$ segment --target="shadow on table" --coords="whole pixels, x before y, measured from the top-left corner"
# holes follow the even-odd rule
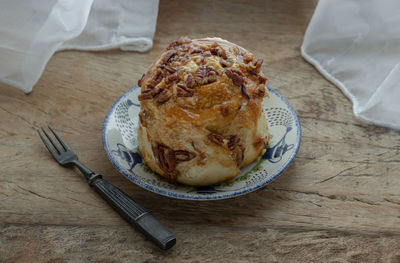
[[[152,193],[134,185],[130,189],[126,189],[126,193],[135,197],[135,199],[148,209],[167,225],[172,226],[184,225],[209,226],[240,227],[252,226],[259,221],[265,225],[265,221],[272,217],[276,220],[279,212],[285,204],[290,199],[285,197],[287,193],[279,191],[280,192],[272,191],[275,187],[280,189],[285,188],[289,188],[296,174],[296,166],[294,162],[282,175],[273,182],[262,188],[248,194],[228,199],[208,201],[201,201],[183,200],[166,197]]]

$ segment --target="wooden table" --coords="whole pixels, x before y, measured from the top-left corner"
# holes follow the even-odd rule
[[[362,123],[353,117],[351,102],[333,85],[302,59],[299,51],[304,33],[317,1],[300,0],[296,1],[161,1],[157,28],[152,51],[145,53],[115,51],[99,52],[61,52],[52,57],[38,83],[29,96],[12,87],[0,85],[0,262],[288,262],[400,262],[400,136],[399,132]],[[182,35],[193,37],[219,36],[245,47],[264,60],[262,69],[269,79],[268,83],[288,99],[299,115],[303,131],[301,148],[294,162],[277,180],[261,189],[241,197],[218,201],[186,201],[163,197],[140,188],[123,177],[110,163],[103,149],[101,134],[104,117],[114,101],[133,85],[153,60],[168,43]],[[52,124],[78,154],[87,166],[100,173],[146,207],[176,234],[177,245],[169,251],[162,251],[146,240],[112,210],[85,182],[82,176],[75,170],[63,168],[55,163],[37,136],[36,129],[48,123]]]

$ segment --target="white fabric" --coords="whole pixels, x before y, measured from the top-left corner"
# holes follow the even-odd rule
[[[379,125],[396,129],[400,129],[400,0],[320,0],[305,34],[304,41],[301,49],[303,57],[317,68],[324,76],[335,84],[348,96],[353,103],[353,110],[356,117],[361,120]]]
[[[56,51],[66,49],[91,50],[100,50],[120,47],[121,50],[132,51],[146,51],[152,47],[158,10],[158,0],[37,0],[33,1],[11,0],[1,0],[0,5],[0,81],[17,87],[28,93],[39,79],[49,59]]]

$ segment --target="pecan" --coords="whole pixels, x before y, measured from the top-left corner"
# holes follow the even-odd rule
[[[174,152],[176,161],[183,162],[188,161],[192,159],[197,155],[188,151],[182,150],[177,150],[175,151]]]
[[[166,64],[170,62],[171,58],[175,56],[177,53],[177,51],[175,50],[169,50],[164,56],[161,62],[162,64]]]
[[[234,150],[232,149],[240,142],[240,138],[235,135],[231,135],[228,142],[228,147],[230,150]]]
[[[168,174],[172,173],[175,169],[176,165],[175,155],[174,152],[170,148],[160,144],[156,145],[158,146],[152,146],[153,154],[155,158],[157,163],[161,170]]]
[[[244,85],[242,85],[241,90],[242,94],[248,99],[250,99],[250,97],[248,93],[247,94],[246,86]]]
[[[172,74],[176,72],[178,70],[174,68],[166,65],[160,65],[159,67],[166,70],[167,71]]]
[[[243,149],[240,145],[235,145],[231,151],[231,155],[233,159],[237,165],[238,167],[243,162],[244,156],[244,147]]]
[[[257,59],[257,60],[254,64],[256,72],[260,72],[259,71],[263,62],[263,59]]]
[[[171,96],[170,92],[166,89],[162,90],[159,94],[155,96],[155,102],[159,105],[161,105],[165,103],[169,100]]]
[[[197,70],[196,69],[195,78],[196,82],[200,85],[202,85],[216,81],[217,77],[217,73],[214,67],[212,66],[199,66]]]
[[[256,69],[248,69],[247,71],[247,75],[250,76],[256,76],[257,79],[260,84],[265,84],[267,80],[268,79],[258,74],[255,70]]]
[[[189,88],[193,88],[195,83],[192,75],[190,74],[188,74],[186,78],[186,81],[185,82],[187,87]]]
[[[210,48],[211,53],[218,56],[224,58],[222,59],[227,59],[227,56],[225,51],[220,45],[215,42],[211,45],[211,50]]]
[[[163,73],[161,69],[157,69],[157,70],[155,74],[152,79],[152,83],[155,87],[158,83],[160,83],[163,78]]]
[[[179,79],[178,76],[177,72],[176,72],[172,74],[171,74],[166,77],[165,82],[168,84],[174,81]]]
[[[265,88],[261,88],[257,90],[256,95],[262,98],[265,96]]]
[[[227,55],[225,50],[222,48],[221,47],[219,51],[218,49],[218,56],[222,57],[223,59],[227,59]]]
[[[175,41],[171,42],[167,48],[167,50],[174,49],[182,45],[186,44],[191,43],[191,39],[190,39],[187,37],[182,37],[177,40],[173,40]]]
[[[257,76],[260,84],[265,84],[267,80],[268,79],[260,75]]]
[[[153,88],[151,89],[151,88],[143,91],[142,92],[138,97],[139,101],[140,101],[153,98],[155,96],[162,91],[160,90],[162,89],[157,88]]]
[[[208,56],[212,56],[211,52],[209,51],[205,51],[203,54],[203,56],[208,57]]]
[[[247,70],[247,75],[250,76],[257,76],[258,74],[254,71],[255,70],[251,68]]]
[[[244,61],[246,64],[254,60],[254,57],[248,53],[245,53],[243,56]]]
[[[177,97],[189,97],[193,96],[194,92],[194,90],[187,87],[183,84],[178,84],[177,87]]]
[[[177,41],[178,46],[179,45],[188,44],[192,42],[193,41],[189,38],[185,36],[182,37],[180,37]]]
[[[167,50],[170,50],[177,47],[178,45],[176,40],[172,42],[168,45]]]
[[[194,47],[192,48],[191,48],[189,52],[191,54],[200,53],[204,52],[202,51],[204,50],[199,47]]]
[[[144,78],[145,76],[145,75],[144,73],[138,81],[138,86],[141,86]]]
[[[215,55],[217,54],[217,47],[219,47],[219,44],[215,42],[211,44],[210,49],[211,53]]]
[[[240,75],[242,74],[240,70],[232,68],[226,68],[225,71],[226,75],[233,81],[234,85],[241,87],[244,83],[244,78]]]
[[[220,59],[220,63],[222,66],[223,67],[228,67],[232,66],[233,63],[230,61],[224,59]]]
[[[237,55],[241,54],[241,52],[238,46],[236,46],[236,45],[232,47],[232,49],[235,55]]]
[[[222,146],[224,143],[223,139],[225,138],[221,135],[215,133],[211,133],[207,136],[209,140],[218,145]]]

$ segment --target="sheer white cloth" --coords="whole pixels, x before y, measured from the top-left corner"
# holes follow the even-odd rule
[[[146,51],[152,47],[158,10],[158,0],[38,0],[32,1],[10,0],[1,0],[0,8],[0,81],[16,87],[28,93],[39,79],[48,61],[56,51],[66,49],[91,50],[100,50],[114,48],[129,51]]]
[[[353,103],[353,110],[356,117],[361,120],[379,125],[396,129],[400,129],[400,0],[320,0],[305,34],[304,41],[301,49],[303,57],[312,64],[328,79],[341,89],[350,99]]]

